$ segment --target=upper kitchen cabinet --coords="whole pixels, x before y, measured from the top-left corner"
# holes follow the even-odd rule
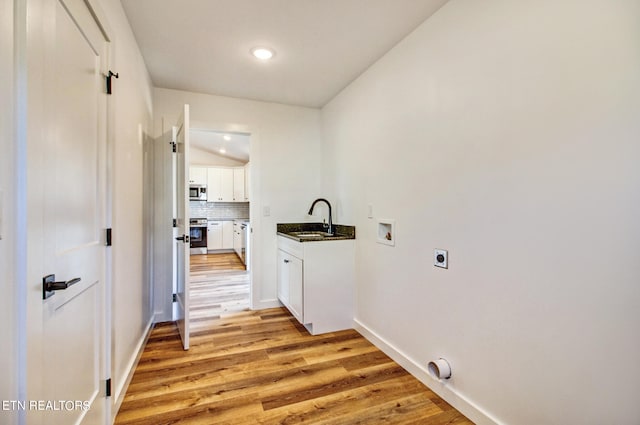
[[[190,184],[201,184],[207,186],[207,202],[249,202],[248,193],[246,171],[247,167],[190,167]]]
[[[212,167],[208,169],[207,185],[208,191],[208,202],[234,202],[234,168]]]
[[[244,167],[239,167],[237,168],[233,168],[233,200],[236,202],[246,202],[245,195],[245,172]]]
[[[196,184],[207,185],[208,171],[207,167],[189,167],[189,184]]]
[[[250,163],[246,163],[244,167],[244,201],[249,202],[250,184]]]

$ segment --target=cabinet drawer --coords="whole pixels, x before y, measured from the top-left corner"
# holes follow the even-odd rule
[[[278,248],[300,259],[304,259],[304,252],[303,243],[299,242],[293,240],[282,236],[278,236]]]

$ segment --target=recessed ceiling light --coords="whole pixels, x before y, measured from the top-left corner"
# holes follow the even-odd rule
[[[225,141],[229,141],[231,140],[231,136],[227,135],[224,135],[223,138]]]
[[[265,61],[270,59],[275,55],[275,51],[273,49],[262,47],[256,47],[251,50],[252,55],[257,58]]]
[[[225,148],[221,148],[220,147],[219,152],[223,154],[227,152],[226,151]]]

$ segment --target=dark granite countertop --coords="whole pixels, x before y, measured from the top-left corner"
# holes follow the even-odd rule
[[[348,226],[336,224],[332,225],[333,231],[333,235],[329,236],[323,223],[277,223],[277,234],[294,240],[300,242],[328,241],[335,240],[344,240],[355,239],[355,226]]]

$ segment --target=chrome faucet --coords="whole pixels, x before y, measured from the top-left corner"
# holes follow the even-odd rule
[[[312,215],[314,207],[316,203],[321,201],[326,203],[328,207],[329,212],[328,217],[328,231],[329,235],[333,235],[332,226],[332,209],[331,205],[328,200],[327,200],[323,198],[317,198],[312,204],[308,212],[309,215]]]

